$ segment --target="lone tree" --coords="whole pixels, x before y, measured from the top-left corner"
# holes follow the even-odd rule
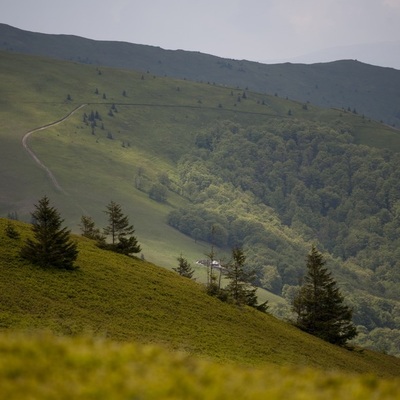
[[[248,305],[257,309],[263,312],[267,312],[267,301],[259,305],[257,303],[256,289],[252,283],[254,281],[255,275],[254,271],[246,269],[245,264],[246,258],[242,249],[238,247],[232,249],[232,262],[231,262],[224,266],[225,270],[225,275],[229,282],[225,289],[228,295],[228,297],[235,305]]]
[[[63,269],[73,269],[75,261],[78,255],[77,244],[70,239],[70,231],[65,228],[61,228],[61,224],[65,221],[61,219],[59,212],[55,208],[50,206],[48,196],[44,196],[35,207],[37,209],[31,214],[33,221],[32,230],[34,234],[34,240],[28,238],[21,250],[21,256],[30,261],[43,267],[55,267]]]
[[[177,268],[173,268],[173,270],[177,272],[180,275],[187,278],[191,279],[194,273],[194,271],[191,266],[187,259],[183,258],[182,254],[177,258],[179,265]]]
[[[316,250],[315,246],[313,246],[307,258],[307,274],[297,296],[293,299],[293,310],[297,315],[297,320],[296,325],[301,329],[328,342],[339,345],[345,345],[347,341],[355,337],[357,334],[356,328],[352,322],[352,310],[344,304],[344,298],[340,292],[338,287],[331,274],[324,266],[326,262],[323,258],[322,254]]]
[[[132,224],[131,226],[129,223],[128,217],[122,213],[121,206],[113,201],[112,201],[107,205],[105,213],[108,215],[108,226],[104,230],[104,235],[111,237],[111,244],[106,244],[104,247],[113,251],[127,255],[140,252],[141,248],[135,236],[133,236],[135,231]]]

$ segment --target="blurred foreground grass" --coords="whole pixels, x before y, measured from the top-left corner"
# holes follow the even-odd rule
[[[400,380],[381,379],[371,375],[360,375],[335,372],[325,372],[308,368],[267,366],[255,369],[228,364],[223,365],[203,359],[195,358],[184,353],[170,352],[158,346],[127,343],[84,337],[58,337],[48,333],[30,335],[19,333],[8,332],[0,334],[0,398],[5,399],[217,399],[342,399],[400,399]]]

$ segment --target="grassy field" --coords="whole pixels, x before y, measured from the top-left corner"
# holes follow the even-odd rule
[[[74,272],[39,268],[19,259],[19,250],[24,238],[30,234],[29,226],[18,222],[14,223],[22,238],[15,240],[3,235],[7,220],[0,220],[0,237],[2,248],[0,255],[0,326],[3,331],[20,330],[28,332],[47,330],[57,335],[77,336],[86,335],[120,341],[132,341],[162,345],[169,349],[225,362],[254,366],[273,363],[281,365],[304,366],[333,370],[374,374],[387,377],[399,375],[400,369],[400,359],[368,351],[351,351],[331,345],[303,333],[290,325],[252,309],[234,307],[207,295],[202,285],[147,262],[98,249],[92,241],[76,237],[80,252],[77,262],[78,270]]]
[[[147,262],[98,249],[90,240],[74,236],[78,244],[79,254],[76,271],[44,269],[31,265],[19,257],[19,250],[25,238],[31,234],[29,225],[18,222],[11,222],[21,236],[18,240],[7,237],[4,232],[8,221],[0,219],[0,375],[1,395],[8,399],[29,398],[35,399],[66,398],[117,398],[170,399],[174,398],[207,399],[251,398],[368,399],[395,399],[399,392],[400,359],[358,348],[352,351],[331,345],[305,333],[275,318],[252,309],[231,306],[207,295],[202,285]]]

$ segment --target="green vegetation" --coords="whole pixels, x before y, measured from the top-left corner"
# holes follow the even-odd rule
[[[135,231],[132,224],[130,225],[128,216],[123,214],[121,206],[113,201],[112,201],[107,205],[105,213],[108,215],[108,224],[104,230],[104,236],[111,236],[111,244],[107,244],[104,239],[99,242],[100,247],[123,254],[128,255],[139,253],[141,249],[137,239],[134,235]]]
[[[0,44],[0,49],[8,50],[27,54],[33,54],[82,63],[142,71],[147,71],[143,79],[151,74],[226,86],[234,88],[248,88],[239,94],[231,94],[240,106],[249,96],[249,90],[278,96],[283,99],[295,99],[301,102],[302,107],[312,108],[309,103],[327,108],[334,107],[354,113],[358,113],[363,122],[371,118],[392,125],[400,126],[400,118],[398,106],[398,94],[400,90],[400,70],[378,67],[351,60],[345,60],[310,65],[289,63],[268,65],[250,61],[226,59],[197,52],[177,51],[164,50],[158,47],[110,41],[95,41],[68,35],[46,35],[23,31],[0,23],[0,34],[3,40]],[[122,96],[135,93],[125,85],[119,85],[118,89]],[[292,106],[286,103],[284,114],[296,115]],[[382,137],[378,140],[374,131],[370,138],[373,143],[382,142]],[[176,83],[175,90],[181,90],[182,86]],[[390,133],[386,138],[388,147],[390,141]],[[221,100],[217,105],[226,106]],[[108,95],[109,91],[103,90]]]
[[[354,373],[369,373],[384,377],[398,376],[400,369],[400,359],[364,350],[349,351],[322,341],[268,315],[249,308],[238,308],[220,301],[206,294],[202,285],[175,273],[138,259],[99,249],[95,242],[81,237],[76,237],[79,250],[77,262],[79,269],[71,272],[60,269],[43,269],[27,262],[18,256],[24,240],[31,235],[30,226],[16,221],[12,224],[21,236],[18,240],[7,237],[4,231],[7,224],[6,220],[0,219],[0,241],[2,248],[0,255],[0,324],[3,331],[25,331],[30,333],[47,330],[57,335],[77,336],[86,335],[118,341],[123,341],[162,345],[170,350],[178,350],[201,357],[229,363],[259,367],[268,364],[306,366],[319,369],[344,371]]]
[[[240,245],[245,252],[249,266],[257,271],[258,284],[269,291],[257,290],[263,301],[268,300],[271,312],[284,318],[291,317],[289,304],[303,270],[305,256],[313,241],[324,251],[328,265],[354,312],[354,320],[360,332],[359,342],[398,355],[397,338],[399,334],[400,309],[398,287],[399,276],[398,183],[398,155],[400,136],[397,131],[343,110],[322,110],[310,105],[236,88],[174,80],[146,73],[109,69],[7,53],[3,53],[0,71],[2,116],[0,157],[6,167],[0,176],[1,191],[0,216],[17,215],[21,220],[28,221],[34,202],[48,193],[72,230],[78,231],[81,215],[90,216],[96,226],[105,226],[104,206],[113,198],[134,221],[144,259],[172,269],[176,264],[176,254],[184,253],[190,262],[203,258],[208,249],[213,227],[217,258],[224,259],[234,245]],[[82,104],[80,109],[61,123],[36,132],[28,138],[28,146],[57,179],[60,188],[55,187],[44,169],[37,165],[21,145],[21,138],[31,129],[60,120]],[[206,281],[206,269],[193,264],[197,281]]]
[[[353,339],[357,334],[356,329],[352,322],[352,312],[350,308],[344,304],[344,299],[339,290],[331,274],[324,266],[326,263],[321,253],[313,246],[307,258],[307,273],[300,289],[293,302],[293,308],[297,315],[296,325],[301,329],[331,343],[341,345],[345,345],[347,341]]]
[[[49,199],[45,196],[35,206],[36,210],[32,214],[32,231],[34,235],[34,240],[27,238],[24,245],[21,249],[21,256],[29,261],[42,267],[53,267],[67,269],[73,269],[75,261],[78,255],[77,244],[70,239],[70,232],[66,227],[60,228],[63,222],[58,211],[50,205]],[[15,239],[19,237],[14,229],[10,229],[8,225],[6,232],[10,238],[10,232],[14,232],[11,237]]]
[[[400,299],[398,290],[400,267],[398,254],[400,235],[398,220],[399,178],[399,154],[355,144],[349,126],[338,121],[335,130],[320,123],[292,120],[271,120],[264,125],[245,128],[232,122],[220,123],[196,137],[196,148],[182,157],[178,164],[183,195],[192,202],[188,207],[173,210],[168,217],[169,224],[195,239],[210,240],[210,226],[218,226],[215,242],[219,247],[242,245],[248,255],[248,264],[258,271],[260,285],[290,300],[290,294],[295,290],[302,275],[306,242],[311,243],[317,239],[324,250],[330,253],[328,263],[354,310],[354,320],[361,331],[372,331],[381,327],[390,328],[392,334],[399,336]],[[388,335],[384,348],[399,353],[392,341],[393,336]],[[290,312],[281,310],[283,316],[290,316]]]
[[[181,276],[184,277],[191,279],[192,278],[195,271],[193,269],[187,259],[183,258],[182,253],[177,259],[179,265],[175,268],[171,268],[175,271]]]
[[[334,372],[324,372],[308,368],[265,366],[257,370],[196,359],[183,353],[171,353],[157,346],[117,343],[106,339],[74,338],[57,337],[47,334],[38,335],[0,334],[0,383],[3,397],[12,400],[24,398],[37,399],[115,399],[139,398],[148,400],[173,399],[208,399],[212,400],[247,399],[314,399],[327,400],[340,398],[344,400],[353,399],[363,400],[374,399],[389,400],[398,398],[400,388],[399,379],[381,379],[368,375],[357,375]]]

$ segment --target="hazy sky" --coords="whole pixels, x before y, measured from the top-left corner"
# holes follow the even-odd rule
[[[400,0],[128,0],[0,0],[0,22],[26,30],[38,32],[72,34],[98,40],[116,40],[158,46],[167,49],[193,50],[229,58],[262,61],[288,59],[322,49],[339,46],[390,41],[400,41]]]

